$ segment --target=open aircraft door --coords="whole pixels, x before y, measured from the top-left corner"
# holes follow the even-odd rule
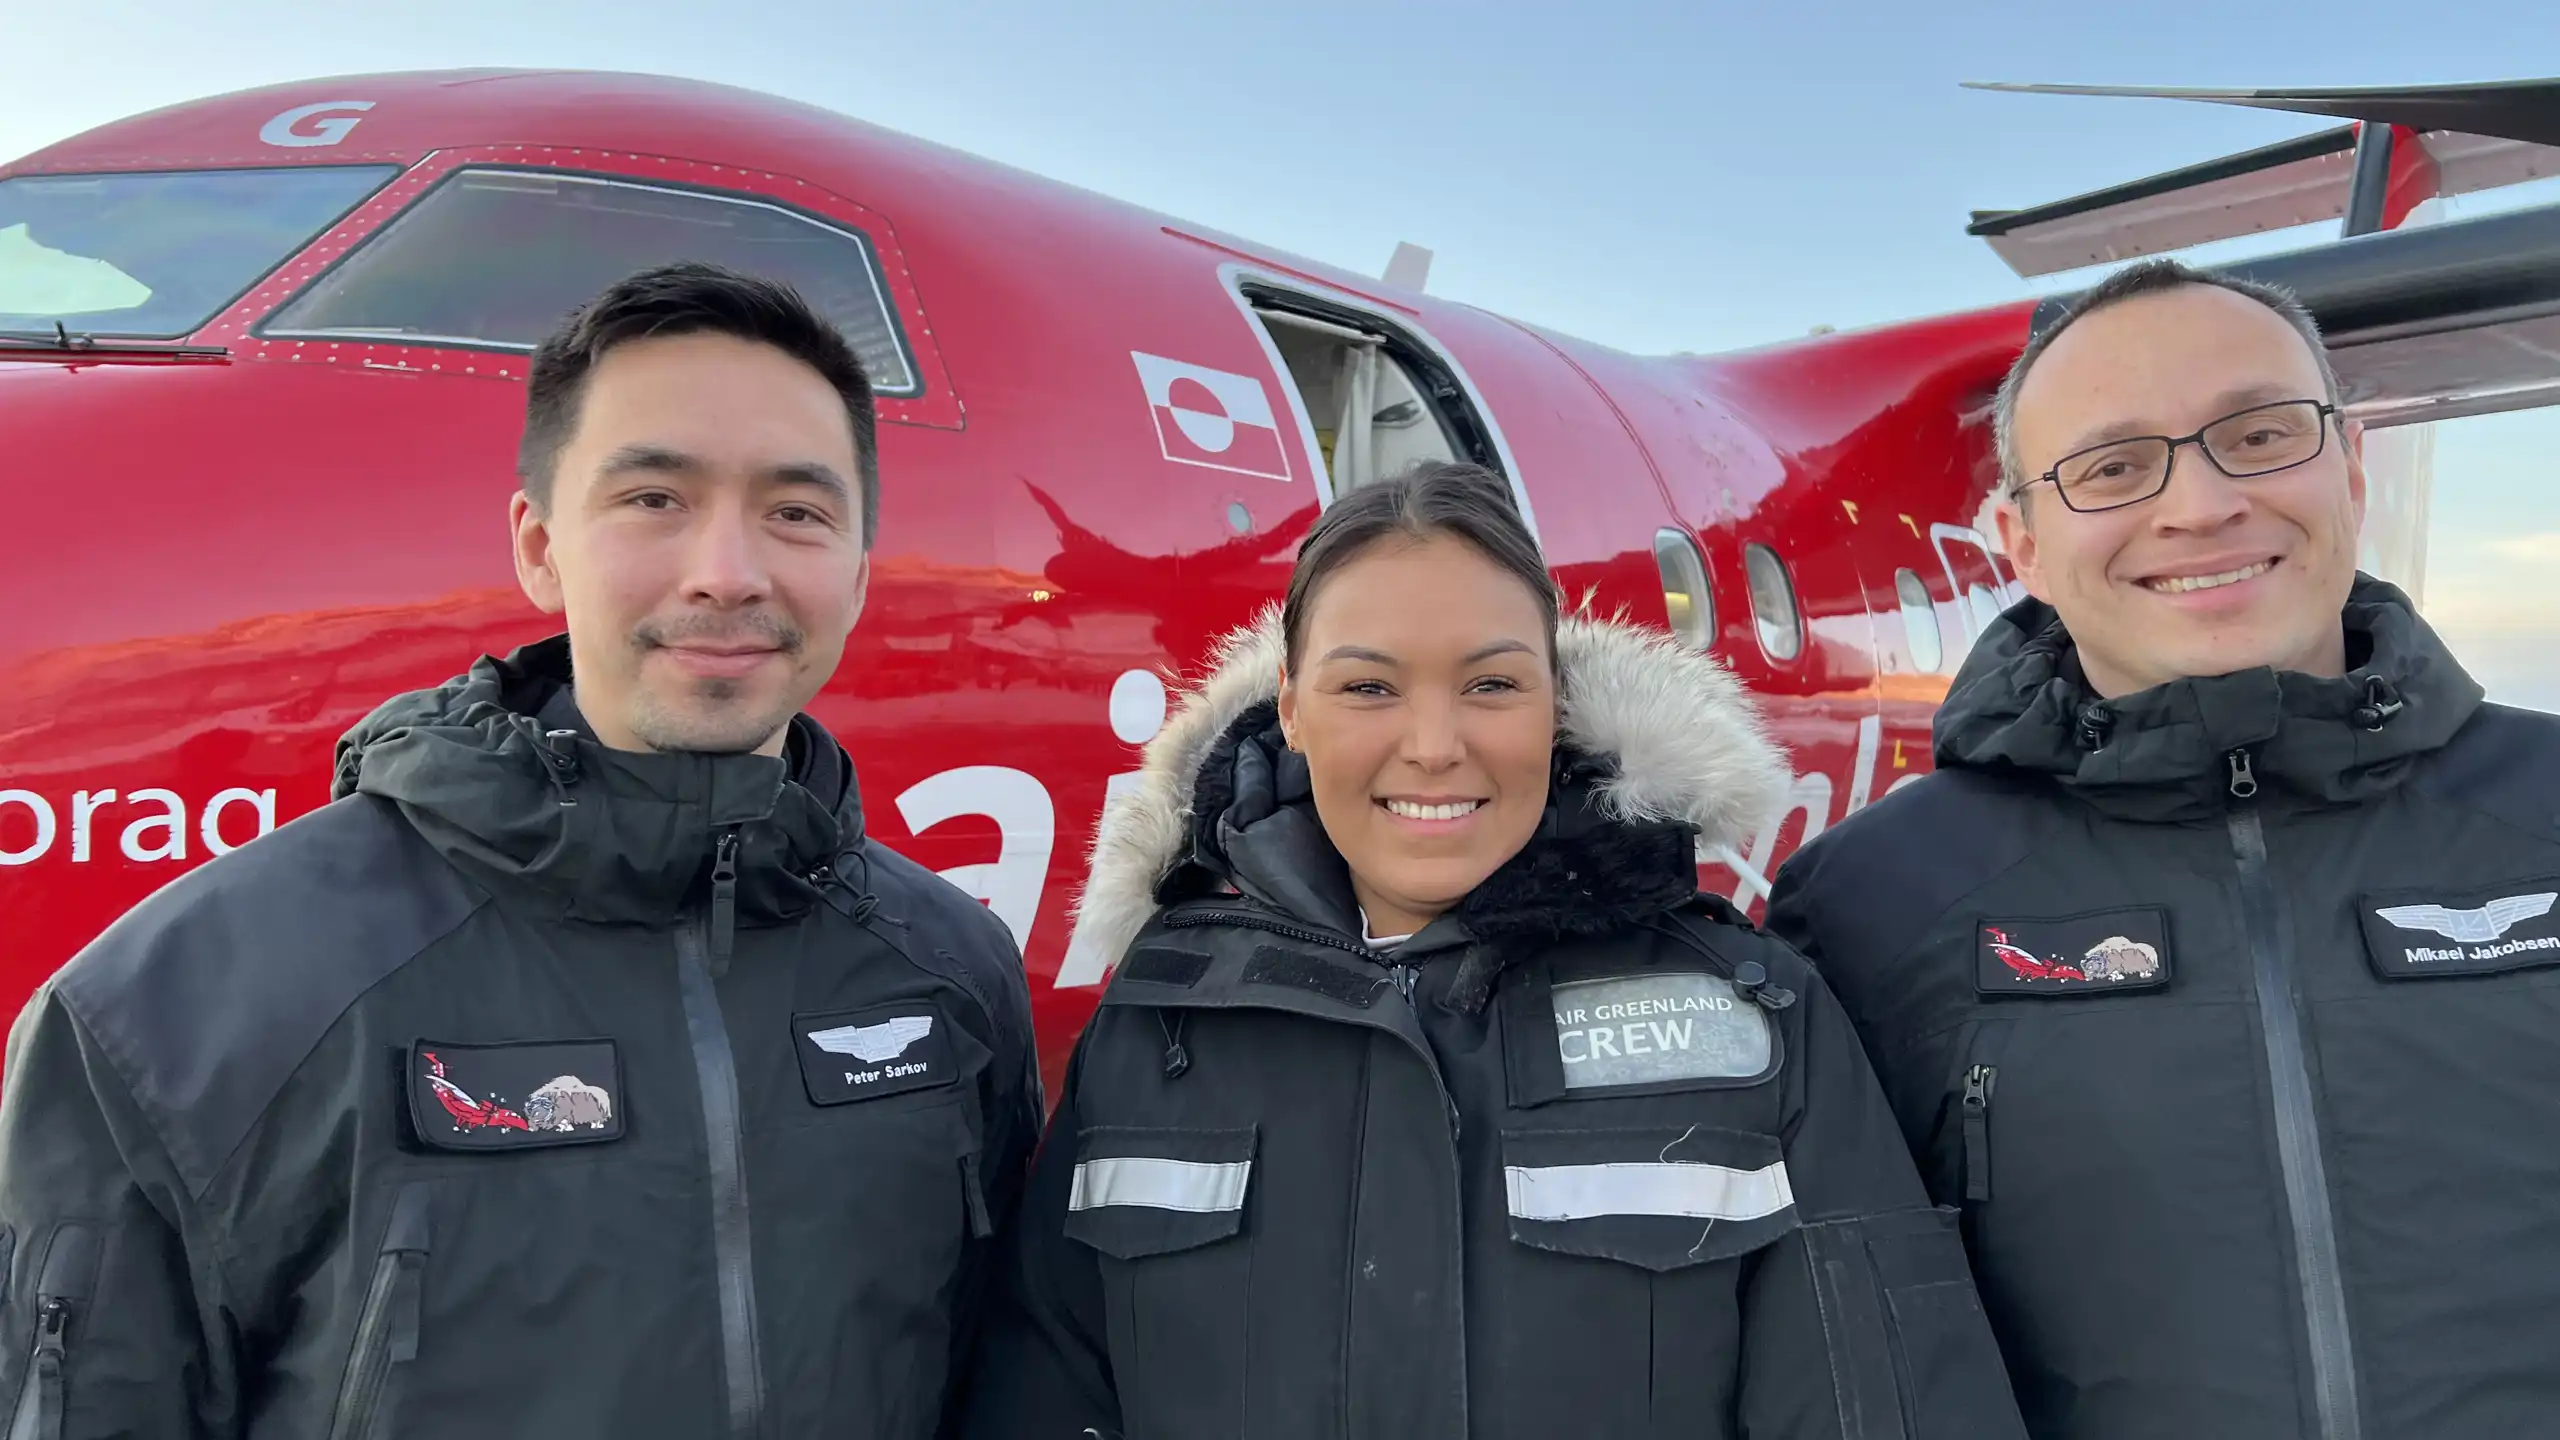
[[[1978,528],[1935,522],[1929,526],[1930,542],[1957,602],[1956,608],[1968,652],[2008,606],[2026,595],[2023,587],[2003,567],[1993,542]]]

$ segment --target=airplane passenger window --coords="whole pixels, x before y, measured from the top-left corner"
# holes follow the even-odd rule
[[[288,303],[259,330],[267,337],[351,339],[528,351],[573,308],[624,275],[652,265],[686,259],[717,263],[790,284],[843,331],[883,396],[913,396],[921,389],[868,240],[861,234],[764,201],[642,182],[541,171],[482,168],[457,171]]]
[[[1896,571],[1895,586],[1911,652],[1919,671],[1931,673],[1938,672],[1944,661],[1944,648],[1933,601],[1923,581],[1914,571],[1906,568]]]
[[[1744,547],[1749,590],[1759,642],[1771,660],[1783,662],[1797,657],[1802,645],[1802,623],[1792,583],[1782,559],[1767,545],[1753,544]]]
[[[57,324],[75,335],[172,339],[192,333],[398,173],[394,164],[71,175],[25,175],[0,181],[0,331],[35,331],[51,337]]]
[[[1681,530],[1667,527],[1658,529],[1652,543],[1662,581],[1666,609],[1673,634],[1692,649],[1706,651],[1712,647],[1716,634],[1713,598],[1701,556],[1689,536]]]

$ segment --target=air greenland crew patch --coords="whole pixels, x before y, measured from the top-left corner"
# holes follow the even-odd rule
[[[930,1000],[914,999],[848,1011],[793,1016],[792,1023],[805,1086],[813,1104],[832,1105],[951,1084],[959,1077],[942,1016]]]
[[[2166,911],[2159,907],[2135,907],[2047,919],[1981,920],[1977,930],[1976,985],[1977,993],[2087,996],[2142,991],[2166,986],[2172,977]]]
[[[1566,1091],[1675,1084],[1705,1080],[1754,1081],[1769,1072],[1773,1054],[1772,1031],[1762,1006],[1738,995],[1729,981],[1706,973],[1665,972],[1555,984],[1551,1001]]]
[[[2383,979],[2398,979],[2491,974],[2560,964],[2560,875],[2461,892],[2407,891],[2360,896],[2359,914],[2370,961]]]
[[[420,1040],[410,1048],[406,1072],[409,1110],[420,1140],[432,1147],[456,1150],[509,1150],[619,1139],[625,1130],[617,1052],[613,1041],[525,1042],[474,1045]]]

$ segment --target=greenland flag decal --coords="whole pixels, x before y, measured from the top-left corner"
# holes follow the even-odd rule
[[[1268,393],[1257,377],[1216,370],[1134,350],[1131,354],[1150,405],[1163,454],[1167,460],[1288,482],[1292,476]]]

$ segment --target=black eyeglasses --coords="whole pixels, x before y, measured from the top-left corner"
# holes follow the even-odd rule
[[[2068,508],[2084,513],[2097,513],[2146,501],[2165,489],[2177,448],[2192,443],[2225,475],[2237,479],[2267,475],[2306,463],[2322,454],[2335,405],[2306,399],[2258,406],[2222,417],[2183,437],[2137,436],[2112,440],[2074,452],[2026,484],[2052,482]]]

